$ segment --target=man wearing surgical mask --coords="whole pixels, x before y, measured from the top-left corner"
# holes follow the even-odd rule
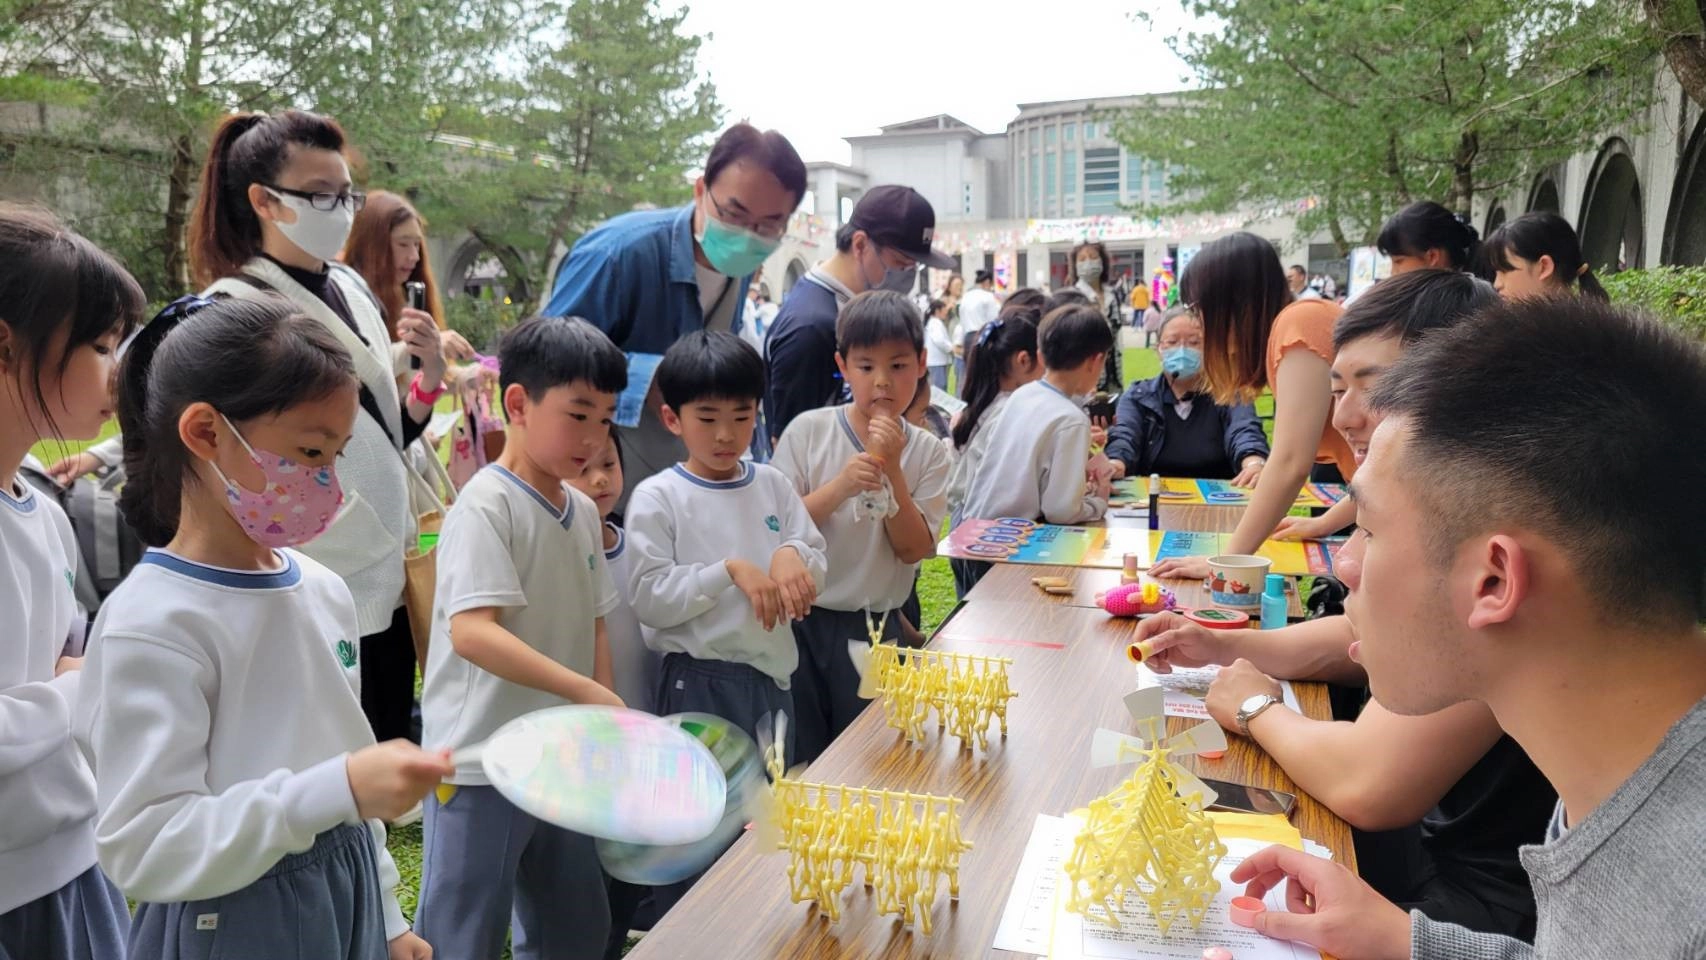
[[[931,203],[910,187],[883,184],[867,191],[836,234],[836,252],[813,269],[789,291],[770,330],[764,415],[771,439],[778,440],[789,423],[801,412],[843,402],[843,387],[836,364],[836,320],[841,306],[858,294],[875,288],[910,294],[916,284],[918,266],[955,269],[958,260],[932,248],[935,218]]]
[[[1203,325],[1184,305],[1169,309],[1160,327],[1158,351],[1164,371],[1154,379],[1135,381],[1120,397],[1106,450],[1119,476],[1162,476],[1205,479],[1231,479],[1236,486],[1255,487],[1270,449],[1252,404],[1216,405],[1201,380]]]
[[[784,136],[740,123],[725,131],[713,146],[690,203],[678,208],[630,212],[598,225],[574,246],[560,269],[545,315],[580,316],[600,327],[630,358],[630,390],[634,403],[619,403],[617,415],[625,488],[616,511],[625,510],[627,495],[640,481],[687,458],[680,441],[664,427],[658,413],[662,400],[650,379],[658,358],[681,337],[701,329],[740,333],[750,278],[778,246],[806,189],[806,166]]]

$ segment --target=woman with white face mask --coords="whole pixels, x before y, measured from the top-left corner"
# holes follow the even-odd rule
[[[1112,277],[1112,263],[1104,244],[1097,242],[1081,242],[1074,247],[1069,258],[1070,279],[1074,281],[1074,286],[1090,298],[1090,303],[1100,309],[1115,332],[1115,349],[1109,352],[1103,375],[1097,386],[1097,391],[1116,395],[1124,386],[1123,368],[1118,331],[1124,323],[1120,300],[1113,290]]]
[[[404,604],[404,547],[416,538],[416,525],[403,449],[420,435],[444,386],[445,360],[438,327],[427,317],[409,312],[397,319],[397,340],[420,361],[419,372],[401,386],[393,374],[390,333],[379,301],[357,271],[335,261],[366,198],[352,184],[344,153],[344,134],[333,119],[300,111],[227,117],[214,134],[190,228],[190,267],[205,296],[253,299],[282,296],[320,324],[351,353],[361,385],[361,413],[337,467],[347,495],[331,526],[301,550],[341,575],[354,597],[360,625],[361,702],[379,742],[410,735],[416,657]]]

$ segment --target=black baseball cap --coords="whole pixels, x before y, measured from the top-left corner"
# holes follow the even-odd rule
[[[933,249],[935,217],[931,204],[913,188],[897,185],[881,185],[868,190],[857,203],[849,220],[849,226],[856,230],[863,230],[878,246],[896,250],[918,262],[939,269],[953,269],[958,266],[957,258]]]

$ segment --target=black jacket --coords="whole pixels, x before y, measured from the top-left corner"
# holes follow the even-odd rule
[[[1144,476],[1154,472],[1152,467],[1164,444],[1167,421],[1163,391],[1171,391],[1164,375],[1132,383],[1118,400],[1115,423],[1109,430],[1107,455],[1124,463],[1127,476]],[[1191,476],[1203,479],[1230,479],[1235,476],[1243,459],[1249,455],[1268,456],[1269,448],[1262,426],[1251,404],[1218,405],[1207,394],[1196,397],[1193,417],[1212,416],[1220,426],[1225,462],[1220,464],[1205,463],[1202,470]]]

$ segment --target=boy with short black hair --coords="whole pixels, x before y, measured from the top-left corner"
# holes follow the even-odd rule
[[[753,348],[732,334],[700,331],[689,334],[670,348],[656,370],[664,424],[685,443],[687,460],[642,482],[633,492],[626,521],[631,556],[629,590],[637,619],[648,628],[647,645],[664,655],[655,707],[660,716],[694,710],[724,718],[756,738],[761,717],[796,713],[789,688],[798,658],[788,621],[807,615],[825,574],[824,540],[788,479],[771,467],[741,459],[751,440],[764,387],[764,363]]]
[[[1313,897],[1311,913],[1267,912],[1256,929],[1345,957],[1485,958],[1578,957],[1697,958],[1706,939],[1698,892],[1706,883],[1706,821],[1698,802],[1706,781],[1706,606],[1706,457],[1674,455],[1706,446],[1706,349],[1680,332],[1581,297],[1505,303],[1470,323],[1423,338],[1387,371],[1369,401],[1383,416],[1353,485],[1360,531],[1341,555],[1355,640],[1350,653],[1365,666],[1375,698],[1396,715],[1423,716],[1472,700],[1484,703],[1558,790],[1560,801],[1543,843],[1520,852],[1540,908],[1533,946],[1402,913],[1337,864],[1271,847],[1246,860],[1231,876],[1259,897],[1286,879]]]
[[[578,318],[536,317],[507,334],[500,349],[500,390],[509,436],[502,455],[468,482],[447,515],[438,545],[435,608],[422,697],[423,741],[433,749],[457,748],[484,741],[508,721],[539,709],[570,703],[618,705],[603,617],[619,599],[604,562],[602,520],[592,501],[568,485],[606,445],[618,394],[627,383],[626,358],[597,328]],[[426,800],[422,886],[414,926],[444,957],[493,957],[501,953],[514,909],[516,943],[549,944],[551,956],[600,958],[609,919],[602,873],[591,838],[545,823],[518,809],[492,787],[478,762],[468,762]]]
[[[1039,329],[1039,349],[1046,372],[1042,378],[1014,390],[999,421],[988,428],[993,431],[980,465],[969,481],[965,500],[954,520],[1018,517],[1072,525],[1101,519],[1107,511],[1108,489],[1090,487],[1088,472],[1092,428],[1085,407],[1102,376],[1106,355],[1115,346],[1112,331],[1100,310],[1087,305],[1067,305],[1046,314]],[[954,559],[953,564],[958,592],[964,597],[990,567],[986,562]]]
[[[934,555],[936,535],[946,511],[946,486],[951,463],[942,441],[901,419],[919,389],[925,389],[923,331],[917,310],[905,296],[889,291],[869,291],[851,299],[838,317],[836,363],[853,396],[852,404],[816,409],[799,415],[783,435],[772,464],[791,480],[828,544],[827,584],[807,617],[793,625],[800,658],[793,685],[797,716],[799,759],[810,763],[865,707],[848,643],[870,641],[867,617],[883,619],[886,638],[902,637],[901,610],[911,593],[919,562]]]

